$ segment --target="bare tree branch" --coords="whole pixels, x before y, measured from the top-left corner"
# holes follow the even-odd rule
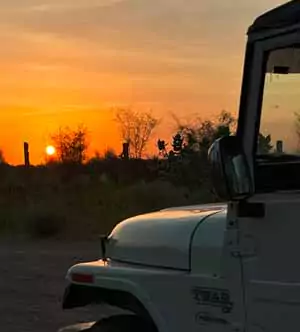
[[[154,130],[157,126],[159,122],[158,119],[153,116],[151,112],[140,112],[134,111],[130,109],[119,108],[116,113],[115,119],[119,127],[122,139],[126,142],[130,144],[131,155],[135,158],[142,158],[144,152],[151,136]]]
[[[80,164],[83,163],[86,157],[86,152],[88,147],[87,136],[87,129],[81,125],[76,129],[72,131],[69,127],[59,128],[58,132],[52,135],[51,138],[56,149],[57,155],[59,160],[64,163],[76,163]]]

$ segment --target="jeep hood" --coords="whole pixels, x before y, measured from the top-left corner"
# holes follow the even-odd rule
[[[190,269],[190,256],[192,239],[194,234],[197,229],[206,218],[225,209],[227,205],[221,204],[214,205],[198,205],[165,209],[157,212],[140,215],[126,220],[117,225],[109,236],[106,249],[107,257],[112,261],[125,263],[186,270]]]

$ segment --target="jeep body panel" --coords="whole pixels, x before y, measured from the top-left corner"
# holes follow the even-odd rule
[[[64,298],[64,307],[69,308],[96,303],[107,303],[128,310],[153,322],[158,331],[169,332],[180,332],[184,330],[197,332],[201,326],[207,326],[208,330],[212,327],[217,331],[219,327],[229,326],[236,327],[233,317],[236,306],[222,278],[182,271],[138,266],[110,261],[104,262],[98,261],[75,265],[68,272],[67,279],[70,283]],[[91,283],[78,282],[74,281],[79,275],[93,276]]]
[[[224,205],[211,205],[207,206],[203,205],[171,209],[167,209],[157,212],[145,214],[128,219],[117,225],[110,235],[106,247],[106,253],[109,258],[114,261],[126,262],[132,264],[137,264],[183,270],[190,270],[190,266],[191,242],[195,232],[204,220],[210,216],[223,210],[227,207]]]

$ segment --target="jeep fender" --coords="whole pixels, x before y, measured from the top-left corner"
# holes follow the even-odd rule
[[[106,304],[126,310],[130,311],[135,314],[141,316],[159,332],[168,332],[165,322],[160,314],[155,307],[148,295],[140,288],[138,284],[132,281],[131,275],[140,270],[118,267],[119,268],[107,266],[102,260],[95,262],[75,265],[68,270],[67,278],[69,284],[66,289],[63,298],[63,309],[68,309],[95,304]],[[81,281],[74,281],[73,276],[88,276],[88,282]]]

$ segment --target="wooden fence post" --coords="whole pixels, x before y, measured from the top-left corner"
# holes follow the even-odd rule
[[[29,151],[29,143],[25,142],[24,142],[24,164],[27,168],[28,167],[30,166]]]

